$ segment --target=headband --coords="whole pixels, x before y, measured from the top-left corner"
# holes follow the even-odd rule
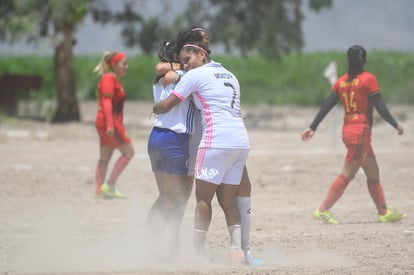
[[[114,65],[115,64],[125,57],[127,55],[123,52],[117,52],[113,57],[109,59],[108,64],[110,66]]]
[[[190,30],[195,31],[207,32],[204,30],[206,29],[204,29],[200,27],[197,27]]]
[[[202,51],[207,55],[208,55],[207,50],[202,47],[195,44],[186,44],[182,47],[184,48],[189,47],[193,47],[198,49]]]

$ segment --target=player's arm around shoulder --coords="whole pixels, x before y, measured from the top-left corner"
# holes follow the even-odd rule
[[[173,71],[180,70],[181,66],[181,64],[179,63],[173,63],[171,64],[167,62],[158,62],[155,67],[155,71],[156,75],[163,75],[170,71]]]
[[[181,100],[178,96],[173,93],[171,93],[167,98],[157,103],[153,106],[153,112],[156,114],[165,113],[169,111],[181,101]]]

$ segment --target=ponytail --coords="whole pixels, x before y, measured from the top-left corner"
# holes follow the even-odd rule
[[[94,72],[98,72],[96,73],[101,76],[102,75],[110,70],[110,61],[119,53],[115,52],[113,53],[106,51],[105,51],[100,61],[96,66],[94,69]],[[121,54],[123,54],[122,52]]]

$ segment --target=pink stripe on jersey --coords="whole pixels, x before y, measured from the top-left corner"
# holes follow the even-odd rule
[[[204,145],[200,147],[204,147],[208,148],[211,147],[212,142],[213,130],[213,126],[212,117],[209,106],[199,92],[195,92],[195,94],[200,101],[203,107],[203,111],[206,129],[205,132],[204,141]]]
[[[174,90],[171,92],[176,96],[182,101],[186,99],[185,98],[179,94]]]

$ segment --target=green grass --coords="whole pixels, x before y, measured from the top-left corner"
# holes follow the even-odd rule
[[[330,85],[323,75],[324,68],[333,60],[337,62],[339,75],[346,73],[346,62],[344,53],[334,52],[320,52],[322,53],[296,54],[284,56],[281,61],[269,60],[259,57],[242,58],[223,56],[215,56],[214,60],[221,63],[238,77],[241,86],[242,102],[248,104],[264,103],[274,105],[292,104],[297,105],[319,105],[329,92]],[[366,69],[377,76],[382,93],[387,102],[398,104],[414,104],[414,94],[412,90],[414,83],[414,53],[380,52],[369,53]],[[0,72],[6,72],[30,74],[40,73],[44,79],[43,87],[36,97],[41,100],[54,100],[55,86],[53,71],[53,56],[2,56],[0,60]],[[129,56],[129,73],[121,80],[127,93],[128,99],[152,101],[152,83],[154,76],[154,66],[158,59],[154,56]],[[100,56],[76,56],[74,63],[78,100],[96,99],[96,88],[99,78],[92,70],[100,60]]]

